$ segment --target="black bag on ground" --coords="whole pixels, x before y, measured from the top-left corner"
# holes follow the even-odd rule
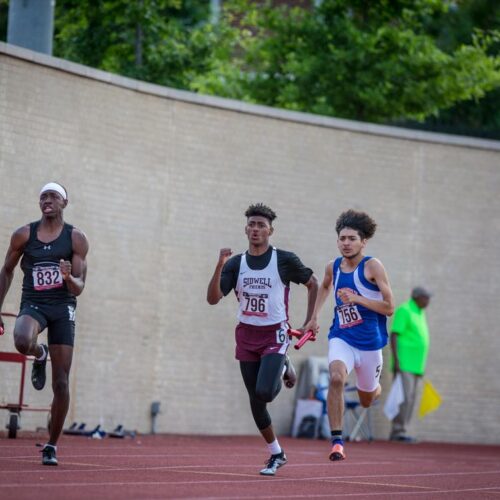
[[[305,415],[302,419],[299,425],[297,436],[299,438],[306,438],[313,439],[316,437],[316,433],[318,422],[317,417],[313,415]]]

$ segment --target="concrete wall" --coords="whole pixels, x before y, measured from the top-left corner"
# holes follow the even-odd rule
[[[175,91],[122,78],[0,43],[0,181],[1,185],[0,252],[5,253],[13,229],[39,217],[38,190],[47,180],[59,180],[68,188],[70,200],[65,219],[85,231],[90,241],[87,287],[80,299],[77,314],[77,338],[71,380],[72,398],[68,421],[101,422],[108,429],[117,423],[146,432],[150,429],[149,408],[152,401],[161,400],[158,432],[212,434],[256,434],[234,352],[235,299],[230,295],[215,308],[206,304],[205,293],[221,246],[230,246],[236,252],[246,250],[244,211],[250,203],[263,201],[278,211],[273,244],[296,252],[321,278],[326,262],[337,254],[334,222],[341,210],[351,207],[368,211],[380,226],[367,251],[380,258],[387,268],[398,303],[406,299],[412,286],[423,283],[436,293],[428,312],[432,341],[427,374],[444,398],[442,407],[421,422],[415,417],[410,432],[424,440],[500,443],[500,379],[498,375],[500,338],[496,312],[500,286],[500,196],[500,143],[402,130],[277,110]],[[285,390],[270,408],[279,433],[288,433],[293,413],[293,391]],[[326,335],[333,312],[328,304],[321,319],[322,339],[292,356],[297,364],[310,355],[326,355]],[[0,401],[10,402],[15,396],[18,373],[0,363]],[[305,315],[305,287],[292,286],[291,323],[299,326]],[[3,310],[17,311],[20,294],[19,269]],[[379,404],[373,411],[376,438],[387,438],[388,427]],[[50,403],[50,389],[36,394],[26,382],[28,404],[44,405]],[[43,425],[44,414],[24,413],[25,428]],[[14,350],[10,332],[0,339],[0,350]],[[388,390],[390,377],[386,370],[383,379]]]

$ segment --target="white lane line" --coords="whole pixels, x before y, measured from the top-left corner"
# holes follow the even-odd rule
[[[180,468],[191,469],[202,469],[217,468],[222,469],[248,467],[254,467],[256,463],[250,463],[234,465],[230,464],[208,465],[195,465],[183,464],[159,466],[127,467],[119,467],[107,465],[103,465],[92,463],[85,463],[68,461],[64,458],[58,457],[63,466],[77,465],[98,468],[106,468],[101,472],[120,471],[124,471],[128,472],[154,470],[172,470]],[[320,463],[287,464],[287,469],[294,467],[301,468],[312,467],[316,468],[323,467],[330,468],[334,466],[329,462],[324,461]],[[370,466],[381,465],[394,465],[394,462],[351,462],[347,464],[345,463],[335,465],[335,468],[364,465]],[[88,472],[88,469],[74,469],[51,468],[47,471],[51,474],[65,472]],[[23,463],[40,463],[31,457],[16,458],[15,461]],[[0,474],[18,474],[19,470],[0,470]],[[31,470],[24,470],[21,472],[39,472],[41,469],[33,469]]]
[[[259,495],[254,494],[247,496],[210,496],[182,497],[183,500],[220,500],[224,499],[237,500],[245,500],[250,499],[254,500],[299,498],[300,499],[304,499],[304,494],[295,495],[291,494],[281,495]],[[326,494],[307,494],[307,498],[333,498],[337,497],[341,498],[348,497],[370,497],[383,496],[381,497],[396,496],[401,497],[402,492],[394,492],[350,493],[342,493],[336,494],[331,492]],[[496,487],[486,487],[484,488],[470,489],[440,490],[411,492],[405,491],[403,495],[418,495],[441,494],[479,492],[486,491],[490,493],[500,493],[500,490],[496,491]]]
[[[493,471],[463,472],[457,472],[440,474],[436,473],[371,475],[351,476],[339,476],[325,477],[325,476],[301,478],[283,478],[275,477],[271,479],[258,476],[255,472],[255,479],[241,480],[228,480],[174,481],[131,481],[127,482],[121,481],[79,482],[63,483],[59,482],[41,483],[38,481],[30,483],[26,481],[22,483],[8,483],[0,484],[0,489],[8,487],[22,488],[23,487],[35,488],[61,486],[80,487],[105,486],[131,486],[154,485],[187,485],[210,484],[225,484],[260,483],[263,481],[270,480],[282,483],[287,482],[291,483],[295,482],[322,481],[344,481],[348,479],[356,481],[360,479],[380,478],[417,477],[443,477],[500,474],[499,470]],[[485,489],[500,490],[500,485]],[[208,475],[218,473],[204,472]],[[183,472],[174,469],[172,472]],[[199,474],[204,473],[200,471]]]
[[[328,479],[323,482],[336,483],[334,484],[341,483],[355,485],[381,486],[385,487],[396,488],[408,488],[412,489],[416,488],[418,489],[433,490],[436,488],[434,487],[412,485],[396,483],[385,483],[358,481],[333,480]]]

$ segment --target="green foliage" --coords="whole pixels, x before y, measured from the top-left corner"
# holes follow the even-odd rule
[[[224,0],[222,18],[216,25],[210,24],[209,0],[56,0],[54,55],[108,71],[163,85],[294,110],[367,121],[410,125],[424,120],[432,128],[458,132],[463,125],[469,133],[486,126],[493,136],[500,138],[500,1],[492,0],[325,0],[317,8],[312,0],[309,7],[273,6],[273,0]],[[5,37],[8,0],[0,0],[0,35]]]
[[[204,72],[207,57],[211,54],[218,38],[213,26],[201,22],[209,16],[206,2],[191,0],[182,2],[181,0],[139,0],[127,2],[120,0],[58,0],[56,9],[54,55],[112,72],[164,85],[180,88],[187,88],[193,73]]]
[[[7,30],[8,8],[8,0],[0,0],[0,41],[6,41],[7,37]]]
[[[241,0],[238,4],[241,30],[240,57],[233,59],[234,66],[223,82],[203,74],[200,90],[288,109],[376,122],[387,122],[411,118],[421,120],[464,100],[481,98],[490,90],[500,87],[500,58],[486,53],[496,40],[496,34],[475,33],[469,45],[462,44],[450,53],[440,49],[435,39],[426,30],[426,26],[433,18],[444,15],[447,10],[447,2],[435,0],[365,1],[325,0],[318,9],[260,6]]]
[[[489,38],[489,45],[485,52],[493,56],[498,56],[500,48],[500,43],[494,33],[500,31],[500,2],[496,0],[457,0],[446,15],[440,16],[430,22],[427,27],[430,34],[436,38],[438,44],[443,50],[452,51],[464,44],[470,44],[477,29],[482,30]],[[423,127],[430,130],[469,135],[476,135],[500,140],[500,88],[498,87],[479,100],[471,99],[459,102],[449,109],[440,111],[435,115],[427,118]],[[405,122],[406,126],[422,128],[419,124]]]

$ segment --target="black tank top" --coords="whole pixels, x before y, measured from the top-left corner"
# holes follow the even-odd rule
[[[71,261],[73,256],[72,243],[72,234],[73,226],[65,223],[59,236],[53,242],[45,243],[38,240],[37,233],[40,221],[30,223],[30,236],[24,250],[21,262],[21,268],[24,273],[22,292],[22,301],[27,300],[33,302],[50,304],[69,303],[77,303],[74,295],[70,293],[59,269],[59,263],[60,259]]]

